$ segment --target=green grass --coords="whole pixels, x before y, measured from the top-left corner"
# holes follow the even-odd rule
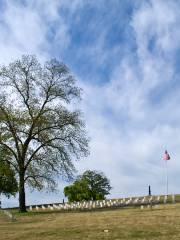
[[[87,212],[45,212],[34,212],[22,214],[14,211],[17,220],[16,222],[12,222],[5,217],[1,212],[0,214],[0,240],[19,240],[23,239],[28,240],[62,240],[74,240],[79,239],[96,240],[103,239],[116,240],[121,239],[125,240],[146,239],[157,239],[159,240],[180,239],[180,204],[178,203],[174,205],[162,205],[157,209],[152,210],[148,209],[141,210],[138,208],[122,208],[105,211],[106,210]],[[106,228],[109,232],[103,232]]]

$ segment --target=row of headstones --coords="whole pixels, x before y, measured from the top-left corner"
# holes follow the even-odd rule
[[[149,205],[141,205],[140,208],[142,210],[146,208],[149,209],[155,208],[156,210],[160,205],[157,204],[153,205],[147,204]]]
[[[39,210],[75,210],[82,209],[80,210],[87,209],[102,208],[109,207],[122,206],[141,205],[146,205],[154,203],[155,204],[159,204],[163,202],[167,204],[168,198],[167,196],[159,196],[155,197],[151,196],[152,197],[134,198],[136,199],[131,198],[127,199],[117,199],[111,200],[113,199],[107,200],[87,201],[71,203],[59,204],[55,204],[46,206],[42,205],[40,206],[36,206],[34,209],[31,205],[29,208],[30,211],[34,210],[32,209]],[[172,203],[175,203],[175,195],[171,195]]]
[[[146,204],[147,205],[149,203],[159,204],[162,203],[166,204],[167,202],[171,203],[175,203],[175,195],[171,195],[170,194],[169,199],[167,195],[163,196],[159,196],[155,197],[154,195],[154,197],[152,196],[148,198],[146,197],[144,197],[141,199],[136,198],[134,201],[134,203]]]

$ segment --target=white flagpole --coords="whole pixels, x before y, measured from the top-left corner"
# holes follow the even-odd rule
[[[166,149],[163,159],[164,160],[166,161],[165,165],[166,163],[166,194],[168,197],[168,165],[167,161],[170,160],[170,157],[167,151]]]
[[[168,163],[167,165],[168,160],[164,160],[166,161],[166,194],[168,197]]]

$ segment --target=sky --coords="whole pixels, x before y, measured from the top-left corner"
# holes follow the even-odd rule
[[[10,0],[0,0],[0,64],[7,64],[15,59],[20,58],[22,54],[35,54],[42,62],[55,57],[67,65],[77,80],[77,85],[83,88],[82,100],[79,107],[82,111],[90,141],[90,155],[86,158],[74,163],[79,174],[88,169],[102,171],[110,180],[113,188],[109,197],[120,197],[148,195],[148,185],[151,185],[152,194],[166,194],[166,167],[162,157],[163,153],[167,149],[172,159],[168,163],[169,187],[169,193],[180,193],[180,112],[180,31],[180,0],[174,0],[50,0],[20,0],[16,1]],[[63,188],[67,183],[60,181],[57,193],[35,192],[27,191],[27,204],[49,203],[63,201]],[[18,206],[18,197],[7,199],[3,197],[3,206]]]

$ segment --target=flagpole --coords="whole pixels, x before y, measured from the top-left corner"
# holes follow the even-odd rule
[[[168,196],[168,164],[167,163],[168,161],[166,159],[165,163],[166,161],[166,192],[167,194],[166,195]]]
[[[166,166],[166,194],[168,197],[168,165],[167,161],[170,160],[170,157],[166,149],[164,156],[163,155],[163,160],[165,160],[166,164],[165,162]]]

